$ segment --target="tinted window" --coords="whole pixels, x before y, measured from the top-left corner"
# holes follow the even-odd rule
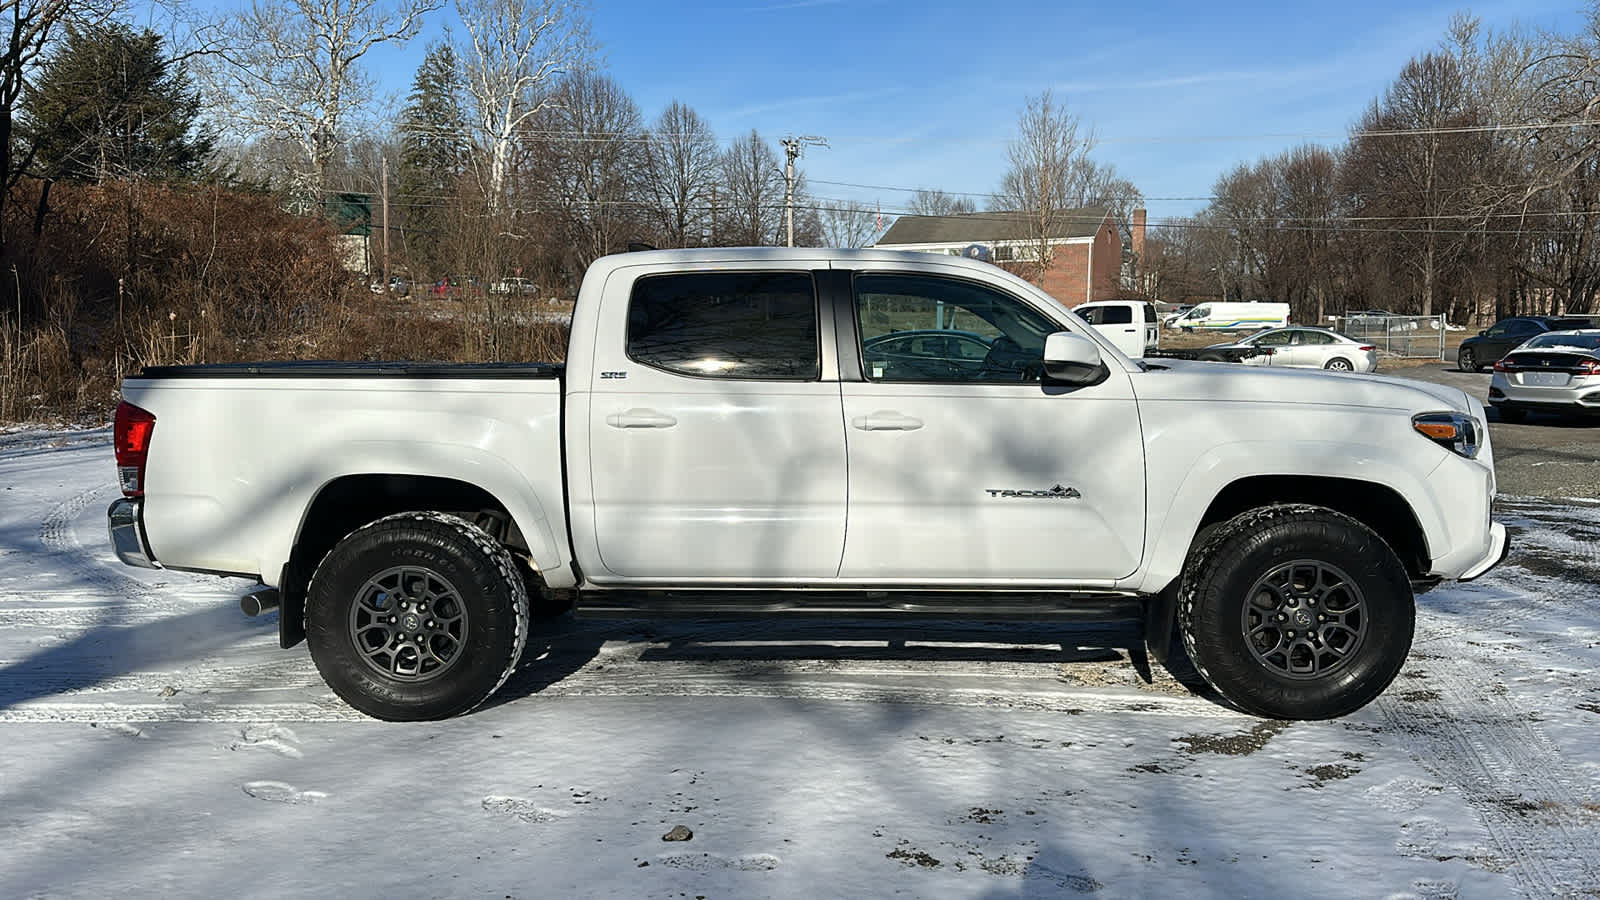
[[[1045,338],[1060,327],[1016,297],[971,282],[927,276],[862,274],[855,279],[857,317],[863,344],[864,373],[869,380],[887,382],[1036,382],[1040,379]],[[938,355],[890,353],[884,345],[914,348],[880,336],[909,330],[962,332],[966,334],[934,335],[939,343],[928,342],[920,346],[944,348]]]
[[[1106,306],[1104,307],[1093,307],[1076,311],[1087,322],[1092,325],[1128,324],[1132,322],[1132,308],[1125,306]]]
[[[1143,303],[1144,317],[1144,321],[1148,323],[1158,322],[1158,316],[1156,308],[1153,303]]]
[[[698,273],[641,277],[635,284],[630,302],[627,341],[628,357],[643,364],[683,374],[736,378],[814,380],[821,377],[815,294],[809,273]]]
[[[1558,347],[1581,348],[1592,350],[1600,349],[1600,334],[1591,333],[1587,334],[1576,334],[1568,332],[1555,332],[1541,335],[1532,339],[1526,344],[1524,348],[1541,348]]]

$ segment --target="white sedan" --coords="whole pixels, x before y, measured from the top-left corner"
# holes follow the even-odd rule
[[[1232,343],[1213,345],[1207,350],[1223,348],[1253,348],[1267,351],[1242,361],[1247,365],[1319,368],[1333,371],[1370,373],[1376,371],[1378,359],[1377,348],[1328,329],[1313,327],[1294,326],[1267,330]]]

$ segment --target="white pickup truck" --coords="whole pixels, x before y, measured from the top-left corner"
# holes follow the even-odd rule
[[[895,252],[727,249],[630,253],[601,259],[587,271],[575,309],[566,366],[274,363],[153,368],[125,382],[114,431],[123,498],[109,509],[110,538],[124,563],[258,578],[245,611],[279,610],[283,646],[305,639],[326,683],[352,706],[381,719],[433,719],[466,712],[489,697],[517,666],[533,613],[574,605],[581,616],[907,616],[1022,620],[1142,618],[1152,657],[1164,661],[1176,632],[1197,669],[1225,700],[1260,716],[1313,719],[1348,714],[1382,692],[1404,664],[1413,632],[1415,587],[1480,576],[1505,556],[1506,529],[1490,520],[1496,481],[1482,403],[1459,390],[1394,379],[1180,361],[1134,362],[1038,288],[982,261]]]

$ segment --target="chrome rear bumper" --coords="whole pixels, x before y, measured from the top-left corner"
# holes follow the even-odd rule
[[[127,565],[144,568],[160,568],[149,548],[142,525],[142,501],[119,498],[108,509],[108,530],[111,542],[120,561]]]

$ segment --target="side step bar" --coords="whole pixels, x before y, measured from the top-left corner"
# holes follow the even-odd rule
[[[583,591],[574,608],[578,618],[735,618],[775,616],[781,618],[831,617],[878,618],[902,616],[989,621],[1121,622],[1142,620],[1145,613],[1144,599],[1138,595],[1101,592],[1044,592],[722,590],[643,590],[621,589]]]

